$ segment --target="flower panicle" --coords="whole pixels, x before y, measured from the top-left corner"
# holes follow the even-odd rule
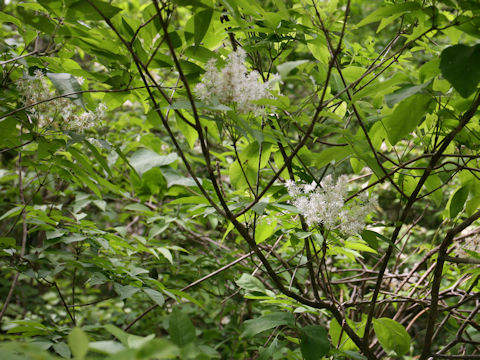
[[[79,107],[70,100],[64,97],[53,99],[56,95],[50,88],[45,75],[41,70],[37,69],[34,73],[34,76],[27,76],[21,79],[17,83],[17,88],[22,97],[24,105],[28,107],[27,110],[31,117],[35,119],[39,128],[47,128],[55,125],[64,130],[71,130],[81,132],[91,128],[97,124],[105,115],[106,105],[102,103],[93,111],[79,111]]]
[[[198,98],[208,104],[212,104],[216,100],[220,103],[226,105],[236,105],[236,110],[242,113],[247,113],[251,112],[257,115],[263,114],[263,107],[253,103],[256,100],[273,98],[271,91],[274,83],[279,80],[278,75],[274,75],[271,80],[264,83],[258,81],[260,74],[256,71],[248,72],[245,64],[246,52],[240,48],[229,54],[227,64],[219,71],[216,66],[216,59],[210,59],[206,66],[206,70],[201,82],[196,85],[195,92]]]
[[[323,225],[326,229],[333,230],[337,229],[341,232],[347,235],[353,235],[362,231],[365,226],[365,215],[372,211],[376,208],[376,202],[365,193],[360,194],[359,196],[348,203],[344,203],[348,190],[348,177],[344,175],[340,176],[335,183],[331,175],[327,175],[318,185],[315,181],[310,184],[298,184],[292,180],[286,181],[285,185],[289,194],[292,198],[292,203],[300,212],[305,218],[306,223],[310,226],[315,225]]]

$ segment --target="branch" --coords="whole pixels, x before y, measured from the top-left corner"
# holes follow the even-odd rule
[[[442,278],[443,267],[447,257],[446,253],[455,236],[469,226],[475,221],[480,218],[480,209],[478,211],[465,220],[460,224],[454,228],[448,231],[446,236],[440,246],[439,253],[434,272],[434,276],[432,284],[431,298],[432,298],[429,315],[423,350],[420,360],[425,360],[430,356],[432,341],[438,308],[439,294],[440,285]]]

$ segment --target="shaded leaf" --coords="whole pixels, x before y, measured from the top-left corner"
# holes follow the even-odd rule
[[[67,19],[75,21],[82,20],[104,20],[102,14],[107,18],[111,18],[123,9],[111,5],[105,1],[95,0],[90,0],[92,5],[88,2],[84,0],[80,0],[72,4],[68,9],[66,17]]]
[[[475,91],[480,80],[480,68],[478,65],[480,62],[480,44],[471,47],[466,45],[461,44],[457,45],[451,46],[442,51],[440,58],[440,69],[443,77],[449,81],[455,89],[459,92],[461,96],[465,98],[469,96]]]
[[[129,334],[125,332],[119,328],[113,325],[109,324],[108,324],[103,327],[108,331],[108,332],[114,336],[125,346],[129,345],[128,344],[128,340]]]
[[[300,348],[303,356],[305,360],[320,360],[329,352],[330,348],[330,344],[327,331],[324,327],[316,325],[309,325],[300,329],[301,339]]]
[[[123,286],[123,285],[116,283],[113,284],[113,285],[115,292],[119,295],[121,300],[129,298],[134,294],[139,291],[141,289],[130,285],[128,285]]]
[[[168,332],[171,337],[172,341],[179,346],[183,347],[188,344],[193,342],[196,338],[195,329],[189,317],[177,308],[175,307],[169,317],[169,325]]]
[[[70,349],[66,343],[62,342],[58,343],[57,343],[52,346],[55,352],[64,358],[71,358],[71,353]]]
[[[163,305],[165,301],[164,296],[160,292],[153,289],[146,288],[142,290],[158,305],[161,306]]]
[[[7,23],[9,22],[14,24],[18,27],[21,27],[21,21],[16,18],[10,15],[3,12],[0,12],[0,22],[3,23]]]
[[[194,17],[194,27],[195,31],[194,34],[195,46],[199,46],[204,37],[207,32],[208,28],[209,28],[213,13],[213,9],[208,8],[197,13]]]
[[[51,73],[47,72],[46,76],[50,79],[57,90],[61,95],[77,92],[82,90],[80,85],[74,76],[70,74],[66,73]],[[80,106],[84,106],[83,100],[82,98],[82,94],[77,94],[73,95],[69,95],[68,98],[72,100],[76,104]]]
[[[151,169],[155,167],[161,166],[168,165],[172,163],[178,159],[178,155],[175,153],[171,153],[167,155],[163,156],[158,154],[150,149],[142,148],[131,155],[129,162],[139,175],[141,175]]]
[[[308,62],[308,60],[298,60],[296,61],[292,61],[286,62],[277,66],[277,69],[282,78],[284,79],[292,70],[301,65]]]
[[[420,3],[410,1],[410,2],[399,3],[380,8],[371,13],[357,24],[357,27],[359,27],[378,21],[395,14],[400,14],[409,12],[421,9]]]
[[[423,94],[418,94],[401,101],[394,110],[392,115],[382,122],[385,126],[389,142],[394,145],[401,139],[413,131],[422,120],[424,115],[431,100],[430,96]]]
[[[447,207],[449,211],[449,215],[452,219],[456,217],[463,209],[466,203],[469,193],[469,191],[467,187],[460,187],[454,192],[448,202]]]
[[[258,279],[253,276],[249,274],[244,273],[240,278],[241,279],[236,280],[236,284],[243,289],[252,292],[256,292],[265,293],[266,289],[264,285]]]
[[[257,334],[262,332],[276,327],[285,325],[291,327],[295,327],[295,319],[293,314],[288,312],[274,312],[255,319],[251,319],[244,322],[244,330],[241,337],[251,337]]]

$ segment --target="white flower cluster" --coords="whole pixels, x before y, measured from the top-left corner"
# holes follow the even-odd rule
[[[293,198],[292,203],[300,212],[304,217],[308,225],[321,225],[330,230],[337,229],[347,235],[353,235],[362,231],[365,226],[365,216],[370,212],[375,209],[375,201],[369,199],[366,193],[360,194],[358,198],[350,200],[347,204],[344,200],[348,190],[347,186],[348,180],[347,176],[342,175],[335,184],[333,178],[329,175],[322,180],[319,185],[314,182],[311,184],[301,184],[297,185],[293,180],[287,180],[286,185],[289,195]]]
[[[104,104],[100,104],[95,111],[83,111],[79,112],[79,107],[70,100],[64,97],[48,101],[56,95],[50,88],[46,78],[41,70],[36,70],[34,76],[26,76],[17,82],[17,87],[23,99],[24,105],[28,107],[27,110],[32,118],[36,119],[38,128],[47,128],[55,125],[62,129],[68,130],[81,131],[93,127],[98,121],[104,117],[106,107]]]
[[[278,75],[274,75],[271,80],[265,83],[259,82],[259,73],[256,71],[248,72],[245,63],[246,52],[240,48],[235,52],[230,53],[228,57],[228,61],[225,67],[219,71],[216,67],[216,59],[210,59],[206,66],[206,70],[201,83],[197,84],[195,88],[196,95],[204,102],[211,104],[216,100],[223,105],[236,105],[235,109],[241,113],[245,113],[252,112],[257,115],[261,115],[263,108],[253,103],[251,101],[267,98],[272,98],[270,91],[272,88],[272,84],[278,81]]]

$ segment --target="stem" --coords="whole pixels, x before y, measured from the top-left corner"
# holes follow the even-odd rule
[[[20,255],[20,259],[23,259],[25,254],[27,240],[28,230],[26,218],[26,205],[24,193],[23,178],[22,167],[21,169],[22,154],[20,151],[17,159],[18,179],[18,185],[19,191],[20,201],[23,206],[21,216],[23,221],[22,224],[22,233]],[[8,307],[12,297],[15,289],[18,283],[18,279],[21,272],[17,271],[12,280],[10,288],[4,303],[0,312],[0,323]],[[20,128],[20,138],[24,129]]]

